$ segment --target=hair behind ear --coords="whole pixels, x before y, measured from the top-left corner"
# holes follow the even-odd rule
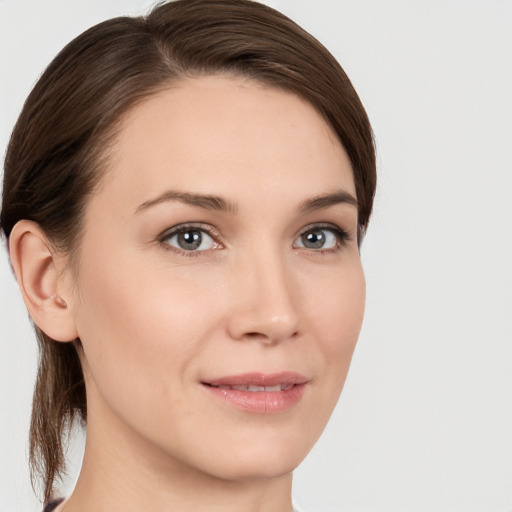
[[[32,486],[36,488],[39,475],[44,475],[44,481],[54,483],[56,475],[64,474],[65,469],[65,451],[67,444],[63,445],[62,440],[69,440],[69,434],[75,418],[85,424],[86,420],[86,393],[82,370],[77,350],[80,342],[66,343],[55,342],[35,325],[39,348],[39,366],[34,391],[29,440],[29,454],[31,466],[31,476]],[[52,496],[55,487],[46,486],[44,490],[44,501],[48,501]]]

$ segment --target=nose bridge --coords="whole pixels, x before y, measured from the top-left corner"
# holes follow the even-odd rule
[[[235,278],[236,284],[236,298],[237,306],[230,323],[233,336],[239,339],[246,337],[255,338],[268,343],[276,342],[290,337],[297,333],[298,325],[298,312],[296,307],[295,284],[291,270],[287,264],[285,254],[276,247],[262,246],[245,254],[239,267],[239,273]]]

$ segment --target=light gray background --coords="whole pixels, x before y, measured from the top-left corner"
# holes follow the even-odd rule
[[[295,476],[295,495],[299,504],[310,512],[444,512],[512,512],[512,214],[511,197],[512,97],[512,2],[508,0],[277,0],[267,2],[288,14],[316,36],[334,53],[353,81],[369,113],[376,134],[380,180],[373,221],[363,248],[368,287],[367,315],[346,387],[327,431]],[[43,68],[66,42],[90,25],[114,15],[140,13],[153,3],[148,0],[45,1],[0,0],[0,152],[4,152],[8,137],[26,95]],[[0,512],[41,510],[30,491],[26,460],[26,440],[36,359],[35,342],[3,250],[0,263]],[[76,476],[71,473],[68,488]]]

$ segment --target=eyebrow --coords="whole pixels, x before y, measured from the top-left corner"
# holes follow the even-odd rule
[[[347,204],[357,208],[358,204],[357,199],[351,194],[341,189],[335,191],[332,193],[324,194],[313,197],[302,202],[299,208],[300,213],[304,214],[323,209],[339,204]]]
[[[177,201],[186,204],[200,207],[206,209],[235,214],[237,211],[237,205],[218,196],[175,191],[167,191],[153,199],[151,199],[143,203],[136,208],[136,213],[147,209],[161,203],[171,201]]]
[[[176,191],[171,190],[165,192],[160,195],[141,204],[136,208],[135,214],[159,204],[170,201],[176,201],[210,210],[218,211],[226,213],[237,214],[238,208],[236,204],[218,196]],[[327,208],[339,204],[347,204],[357,208],[358,204],[356,198],[351,194],[343,190],[337,190],[332,193],[319,195],[304,201],[299,205],[299,212],[303,214]]]

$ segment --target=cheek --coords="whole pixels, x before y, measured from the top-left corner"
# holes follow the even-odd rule
[[[311,320],[318,332],[318,339],[325,340],[327,350],[341,351],[355,344],[361,327],[364,314],[365,302],[365,281],[364,274],[360,260],[354,258],[351,264],[340,268],[321,280],[321,286],[312,286],[307,294],[310,298],[310,304],[308,309],[312,312]]]
[[[363,270],[359,261],[355,260],[354,264],[340,270],[339,274],[332,276],[330,280],[324,280],[325,285],[323,289],[315,288],[315,292],[310,294],[311,300],[308,317],[309,322],[314,333],[314,339],[317,340],[319,353],[326,371],[325,375],[326,385],[336,396],[340,393],[346,377],[354,350],[358,339],[363,320],[365,304],[365,280]]]
[[[90,256],[88,267],[84,269],[79,285],[81,301],[77,311],[77,327],[84,349],[88,371],[98,390],[109,405],[123,415],[130,414],[131,408],[141,408],[147,408],[147,413],[155,414],[154,404],[163,402],[170,403],[180,399],[182,386],[187,371],[191,371],[190,361],[199,350],[209,326],[209,319],[204,314],[199,321],[196,310],[208,311],[198,303],[197,289],[187,280],[167,279],[165,273],[131,259],[109,259],[104,254],[99,265],[93,264],[99,259]]]

